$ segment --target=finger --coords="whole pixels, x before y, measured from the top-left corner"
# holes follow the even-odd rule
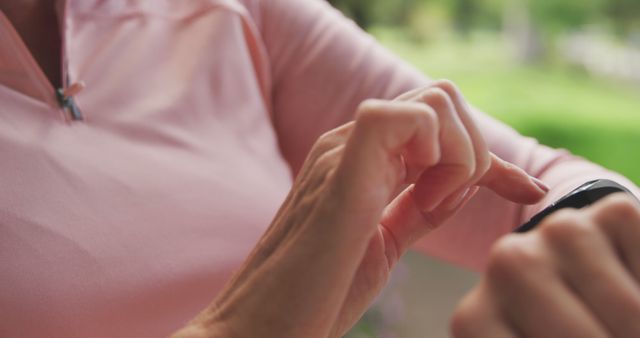
[[[595,223],[600,225],[600,227],[609,237],[622,262],[634,277],[636,281],[640,283],[640,251],[638,251],[638,243],[640,243],[640,205],[629,196],[625,194],[615,194],[610,196],[586,210],[593,216]]]
[[[406,170],[402,162],[402,157],[408,166],[418,166],[424,168],[431,166],[439,160],[440,152],[437,136],[438,120],[432,109],[424,104],[412,102],[389,102],[372,100],[363,104],[359,110],[354,130],[346,145],[344,156],[335,174],[335,186],[334,203],[342,205],[344,210],[342,224],[362,224],[377,225],[383,209],[389,202],[391,196],[404,181]],[[352,226],[354,231],[359,231]],[[375,226],[369,230],[375,230]]]
[[[401,256],[412,244],[451,217],[465,205],[474,195],[479,190],[477,186],[465,190],[463,194],[459,195],[455,200],[450,197],[446,199],[435,209],[429,212],[422,211],[416,203],[413,195],[415,191],[413,187],[407,188],[393,200],[385,210],[380,223],[393,235],[397,248],[398,255]],[[510,200],[519,203],[532,203],[537,201],[545,195],[548,189],[544,184],[531,177],[521,169],[506,162],[491,154],[492,162],[491,167],[478,184],[483,185]],[[520,189],[513,189],[514,185]]]
[[[421,210],[428,212],[433,210],[449,195],[466,185],[475,172],[475,156],[474,149],[471,139],[458,115],[453,102],[446,92],[439,88],[432,88],[421,94],[420,100],[433,108],[437,115],[440,126],[439,138],[441,153],[441,158],[437,165],[428,169],[420,176],[415,185],[414,197]]]
[[[461,122],[470,139],[473,152],[475,159],[473,168],[473,172],[467,182],[463,187],[459,187],[444,203],[450,203],[460,199],[462,195],[466,194],[466,189],[475,184],[484,174],[489,168],[491,162],[487,145],[476,123],[473,119],[470,106],[467,103],[459,89],[450,81],[446,80],[439,80],[434,82],[425,88],[419,88],[397,98],[400,99],[418,101],[423,99],[423,94],[431,88],[436,88],[440,89],[446,93],[453,104],[454,110]],[[451,139],[440,140],[443,144]]]
[[[454,200],[450,198],[445,199],[440,206],[430,212],[422,211],[415,201],[413,187],[406,188],[385,210],[381,222],[395,238],[399,255],[403,254],[412,244],[451,217],[465,205],[478,191],[478,186],[467,189]],[[521,169],[506,162],[491,154],[492,162],[491,167],[485,176],[478,182],[506,198],[517,203],[534,203],[544,196],[548,189],[543,183],[528,175]],[[521,188],[513,190],[514,185]]]
[[[494,297],[491,297],[485,281],[482,281],[479,286],[473,289],[458,305],[451,322],[451,330],[453,338],[483,338],[487,337],[498,338],[514,338],[518,337],[514,329],[510,327],[508,322],[497,308]]]
[[[607,337],[607,332],[596,318],[565,284],[560,275],[554,268],[554,260],[550,257],[543,241],[537,236],[531,234],[526,236],[509,235],[498,242],[491,253],[485,276],[492,295],[498,303],[502,314],[522,337]]]
[[[438,80],[433,83],[433,86],[441,89],[448,94],[454,105],[455,109],[471,140],[475,157],[475,171],[469,181],[468,186],[475,184],[484,174],[489,168],[491,162],[488,147],[481,132],[478,127],[478,124],[474,121],[470,107],[460,91],[451,81],[445,80]]]
[[[418,97],[423,93],[434,86],[431,82],[429,84],[418,87],[411,90],[400,95],[393,100],[394,101],[418,101]]]
[[[594,223],[589,213],[574,211],[564,210],[551,216],[548,222],[544,222],[540,228],[541,234],[547,240],[556,260],[561,268],[561,272],[567,282],[581,299],[590,309],[606,326],[615,337],[640,337],[640,331],[640,297],[640,287],[621,262],[608,239]]]
[[[512,164],[501,159],[492,153],[490,167],[483,177],[479,180],[478,184],[486,187],[495,192],[499,195],[511,201],[518,203],[530,204],[535,203],[544,197],[549,190],[549,187],[541,181],[529,175],[522,169]]]
[[[430,212],[423,212],[417,205],[413,196],[413,187],[409,187],[390,203],[384,211],[380,223],[390,235],[391,239],[385,238],[385,243],[394,248],[389,250],[392,256],[388,257],[390,262],[395,263],[396,259],[400,257],[417,241],[451,217],[467,203],[478,191],[478,187],[473,187],[468,190],[467,194],[463,195],[457,205],[453,205],[451,209],[443,208],[437,208]]]
[[[443,201],[442,205],[430,212],[421,211],[415,201],[413,187],[408,187],[393,200],[384,211],[380,222],[394,238],[390,245],[395,245],[398,258],[418,240],[458,212],[478,191],[478,186],[467,189],[456,201],[448,200]],[[492,169],[488,170],[488,175],[479,182],[510,200],[521,203],[535,202],[544,195],[545,191],[536,184],[534,180],[521,169],[501,160],[492,154]],[[513,190],[511,186],[520,186],[520,190]]]
[[[488,148],[475,122],[470,107],[457,87],[451,82],[447,80],[438,80],[428,86],[415,89],[400,96],[396,100],[419,100],[423,93],[430,88],[435,87],[442,89],[450,97],[461,120],[472,142],[475,156],[475,171],[469,179],[468,184],[447,197],[442,203],[446,205],[460,199],[468,187],[476,183],[489,171],[489,176],[484,179],[485,182],[492,180],[489,188],[504,197],[518,203],[534,203],[540,200],[549,189],[544,183],[532,177],[528,179],[529,175],[504,161],[489,153]],[[540,188],[544,193],[540,194]],[[501,178],[506,176],[506,180]]]
[[[278,261],[278,265],[268,266],[269,269],[285,269],[284,273],[295,278],[295,283],[289,281],[288,285],[300,287],[306,284],[312,294],[301,297],[322,308],[318,313],[331,313],[333,317],[336,312],[328,310],[348,294],[349,286],[377,227],[383,208],[388,202],[389,196],[404,180],[404,169],[401,165],[401,156],[415,164],[426,167],[439,161],[439,150],[437,139],[437,118],[431,109],[424,104],[401,102],[367,101],[359,109],[354,129],[345,146],[339,163],[327,177],[329,183],[319,196],[318,201],[309,212],[297,213],[312,220],[293,220],[302,225],[288,235],[288,240],[272,254],[271,261]],[[316,299],[322,285],[331,285],[331,291],[321,300]],[[319,284],[312,282],[320,277],[327,283]],[[313,220],[322,219],[321,227]]]

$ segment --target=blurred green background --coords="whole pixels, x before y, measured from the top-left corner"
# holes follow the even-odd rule
[[[640,0],[462,0],[330,0],[333,4],[374,35],[384,45],[431,77],[451,79],[460,86],[469,101],[484,111],[509,124],[525,135],[532,136],[550,146],[564,148],[625,175],[640,185],[640,35]]]
[[[640,185],[640,38],[640,0],[328,0],[387,47],[432,78],[448,78],[457,83],[472,104],[512,126],[525,135],[537,138],[541,143],[562,148],[621,173]],[[447,337],[447,319],[457,301],[478,279],[473,274],[415,254],[409,254],[405,261],[409,276],[387,289],[380,306],[369,312],[348,337]]]

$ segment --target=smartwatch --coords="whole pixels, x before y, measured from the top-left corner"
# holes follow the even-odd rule
[[[514,232],[521,233],[529,231],[533,229],[546,217],[560,209],[569,208],[579,209],[594,204],[599,200],[611,194],[620,192],[627,193],[632,196],[634,195],[628,189],[613,181],[605,179],[600,179],[587,182],[567,194],[535,215],[527,222],[518,227]]]

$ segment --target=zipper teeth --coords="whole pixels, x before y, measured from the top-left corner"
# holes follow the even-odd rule
[[[62,94],[68,89],[71,84],[71,81],[69,73],[69,67],[67,45],[67,33],[69,32],[68,25],[68,16],[67,16],[69,4],[69,0],[63,0],[60,14],[58,15],[59,31],[61,42],[60,54],[62,82]],[[64,109],[67,113],[67,117],[68,117],[75,121],[83,120],[83,115],[80,109],[77,105],[73,96],[67,97],[63,95],[64,101],[62,100]]]
[[[76,116],[74,108],[75,104],[72,98],[64,96],[64,94],[70,83],[68,71],[67,54],[66,50],[67,48],[67,12],[68,2],[67,0],[63,0],[62,3],[58,2],[58,7],[56,11],[58,15],[58,33],[60,36],[60,41],[61,45],[60,52],[61,85],[61,87],[57,92],[59,96],[59,101],[62,108],[66,113],[65,118],[73,120],[79,120],[78,116]]]

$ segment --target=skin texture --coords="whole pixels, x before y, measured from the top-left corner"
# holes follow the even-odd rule
[[[637,246],[640,241],[640,206],[627,195],[614,195],[591,207],[581,210],[563,210],[553,214],[534,231],[525,235],[519,234],[508,235],[494,246],[486,273],[482,281],[460,304],[453,318],[451,327],[454,337],[505,337],[640,337],[640,257]]]
[[[469,113],[469,108],[459,91],[450,82],[440,81],[430,86],[410,92],[393,101],[366,101],[358,108],[356,120],[323,135],[314,146],[282,207],[250,256],[214,302],[174,337],[340,337],[357,321],[386,282],[390,271],[401,255],[419,238],[441,224],[458,210],[477,190],[478,186],[484,186],[515,202],[532,204],[545,196],[546,188],[523,171],[490,154]]]
[[[212,305],[175,336],[246,337],[340,337],[362,314],[387,280],[391,268],[412,243],[448,218],[473,195],[480,184],[516,202],[534,202],[544,194],[523,172],[489,154],[461,96],[450,83],[441,82],[434,86],[407,93],[396,102],[369,102],[360,107],[357,120],[323,136],[311,153],[291,193],[270,228],[235,277]],[[615,197],[585,211],[560,213],[547,221],[538,232],[519,237],[509,236],[496,246],[484,280],[462,303],[453,319],[452,330],[456,337],[638,337],[640,308],[637,282],[640,277],[640,260],[634,247],[640,241],[638,208],[622,197]],[[13,24],[52,84],[58,88],[61,82],[60,35],[53,1],[23,0],[19,1],[0,1],[0,8]]]

